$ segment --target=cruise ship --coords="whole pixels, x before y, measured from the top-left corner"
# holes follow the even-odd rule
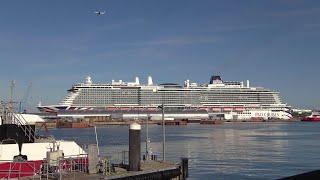
[[[215,118],[219,117],[225,119],[250,119],[254,118],[269,119],[288,119],[292,118],[290,106],[282,102],[279,92],[260,87],[251,87],[249,81],[223,81],[220,76],[214,75],[207,84],[200,84],[186,80],[183,85],[172,83],[154,84],[151,76],[148,76],[146,84],[141,84],[137,76],[133,82],[126,82],[119,80],[104,84],[100,83],[93,83],[91,77],[86,77],[85,82],[76,84],[69,89],[66,97],[57,105],[42,106],[40,103],[38,109],[43,112],[48,112],[60,114],[71,114],[73,115],[93,112],[108,115],[118,113],[126,114],[127,117],[144,116],[148,116],[155,119],[161,111],[158,107],[165,106],[166,117],[179,118]]]

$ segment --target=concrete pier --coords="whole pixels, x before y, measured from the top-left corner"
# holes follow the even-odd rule
[[[172,179],[178,179],[185,180],[188,176],[188,158],[183,158],[179,164],[166,162],[154,161],[141,161],[141,171],[126,171],[125,169],[117,168],[115,172],[114,172],[109,175],[97,174],[92,174],[72,172],[67,174],[63,175],[62,179],[75,179],[79,180],[94,179],[117,180],[140,180],[151,179],[155,180]]]

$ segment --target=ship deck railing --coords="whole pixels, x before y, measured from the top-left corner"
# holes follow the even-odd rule
[[[19,178],[29,176],[33,176],[39,173],[40,170],[41,160],[37,161],[28,161],[16,162],[12,160],[0,160],[0,179],[4,179]]]
[[[88,154],[80,154],[78,155],[73,155],[61,157],[56,160],[52,160],[48,161],[47,159],[42,160],[28,161],[22,161],[16,162],[12,160],[0,160],[0,179],[10,179],[15,178],[19,179],[23,177],[32,177],[35,179],[40,179],[44,178],[47,179],[56,178],[61,179],[62,176],[66,174],[77,173],[79,172],[86,173],[88,172]]]

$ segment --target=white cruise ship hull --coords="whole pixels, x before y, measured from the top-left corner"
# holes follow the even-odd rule
[[[138,77],[134,82],[112,81],[112,84],[94,84],[89,76],[84,83],[80,83],[73,86],[69,89],[66,97],[58,105],[40,106],[39,104],[38,109],[43,112],[56,114],[59,116],[79,116],[83,115],[90,116],[100,115],[104,114],[104,116],[120,114],[125,118],[131,118],[143,114],[151,114],[157,112],[152,116],[157,117],[159,112],[159,106],[164,105],[166,110],[165,115],[176,118],[202,118],[200,119],[210,118],[210,114],[224,114],[226,118],[239,119],[261,118],[266,119],[276,118],[279,119],[289,119],[292,117],[290,113],[290,107],[283,103],[278,92],[260,87],[251,87],[248,80],[245,86],[243,82],[233,81],[224,81],[218,76],[212,76],[209,83],[200,85],[196,83],[192,83],[188,80],[185,81],[183,86],[173,83],[166,83],[158,85],[154,84],[152,79],[149,75],[147,84],[141,85]],[[204,110],[205,114],[196,112]]]

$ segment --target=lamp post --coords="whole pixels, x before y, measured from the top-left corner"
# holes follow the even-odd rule
[[[162,105],[157,108],[160,108],[162,111],[162,126],[163,140],[163,161],[165,161],[165,127],[164,112],[164,104],[162,104]]]
[[[146,158],[145,156],[146,160],[149,160],[149,153],[150,155],[149,148],[149,142],[150,142],[149,138],[149,134],[148,130],[149,132],[148,128],[149,129],[148,125],[149,117],[150,117],[148,114],[146,122]]]

